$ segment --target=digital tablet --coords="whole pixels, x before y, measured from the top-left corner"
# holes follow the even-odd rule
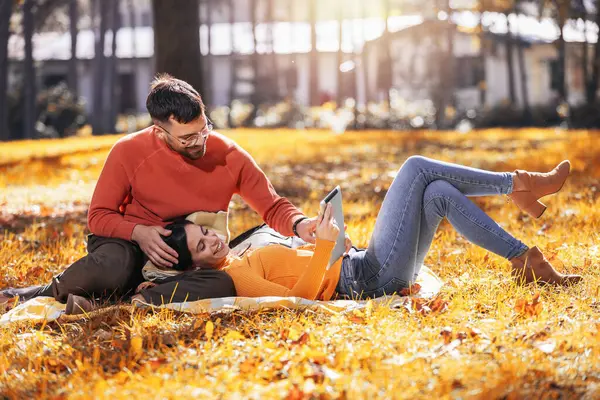
[[[340,186],[337,186],[321,201],[320,206],[322,212],[327,204],[331,202],[333,215],[335,221],[340,230],[336,243],[332,251],[330,260],[327,267],[328,270],[340,257],[342,257],[345,251],[345,240],[344,217],[342,203],[342,195]]]

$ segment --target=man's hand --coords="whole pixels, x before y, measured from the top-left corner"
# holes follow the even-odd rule
[[[141,249],[156,266],[167,268],[171,267],[178,262],[178,253],[164,242],[160,235],[167,236],[172,232],[159,226],[146,226],[137,224],[134,228],[131,239],[139,245]]]
[[[303,220],[297,225],[296,229],[300,238],[306,242],[313,244],[315,243],[315,235],[317,227],[317,221],[318,217],[314,217],[312,218],[308,218]]]

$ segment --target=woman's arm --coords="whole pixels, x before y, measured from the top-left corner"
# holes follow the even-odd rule
[[[249,271],[245,268],[234,268],[226,271],[233,279],[238,295],[244,297],[278,296],[285,297],[294,296],[314,300],[319,293],[321,285],[331,253],[335,243],[324,239],[317,239],[317,243],[313,254],[305,271],[299,278],[295,285],[291,288],[272,282],[255,273]],[[290,261],[279,259],[274,261],[268,260],[264,260],[264,262],[280,263]],[[280,253],[270,253],[276,256],[280,256]],[[293,254],[289,257],[295,257]]]
[[[339,233],[339,229],[335,223],[333,216],[331,204],[328,204],[324,212],[318,218],[316,247],[307,267],[296,283],[291,289],[281,285],[276,284],[265,279],[257,274],[252,273],[248,274],[245,269],[235,269],[228,271],[233,278],[237,293],[241,296],[257,297],[264,296],[294,296],[314,300],[319,293],[320,289],[332,251],[335,245],[335,241]],[[281,262],[284,260],[275,260],[275,262]]]

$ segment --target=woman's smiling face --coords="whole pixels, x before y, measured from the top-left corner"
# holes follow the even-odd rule
[[[220,264],[227,256],[230,250],[226,242],[220,239],[216,232],[201,225],[189,224],[185,226],[188,247],[192,256],[192,261],[194,266],[208,268],[214,267]]]

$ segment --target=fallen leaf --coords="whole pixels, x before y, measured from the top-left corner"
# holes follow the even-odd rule
[[[143,352],[143,339],[141,336],[137,335],[132,335],[131,339],[130,340],[130,352],[131,354],[135,359],[140,358]]]
[[[449,344],[452,341],[453,337],[453,331],[451,327],[445,327],[440,331],[440,335],[443,337],[444,341],[445,344]]]
[[[214,330],[214,326],[213,322],[209,320],[209,321],[206,322],[205,329],[205,333],[206,339],[210,341],[212,338]]]
[[[539,315],[542,311],[543,307],[539,299],[541,293],[537,292],[530,301],[526,299],[521,299],[517,300],[514,308],[519,314],[530,317]]]
[[[400,291],[400,295],[402,296],[406,296],[413,295],[419,293],[421,289],[421,285],[417,283],[413,283],[409,288],[405,288]]]
[[[301,336],[296,340],[291,342],[292,345],[301,345],[307,343],[309,338],[309,334],[305,332],[301,334]]]
[[[349,315],[348,318],[349,321],[359,324],[366,324],[366,321],[364,317],[362,317],[355,315]]]

